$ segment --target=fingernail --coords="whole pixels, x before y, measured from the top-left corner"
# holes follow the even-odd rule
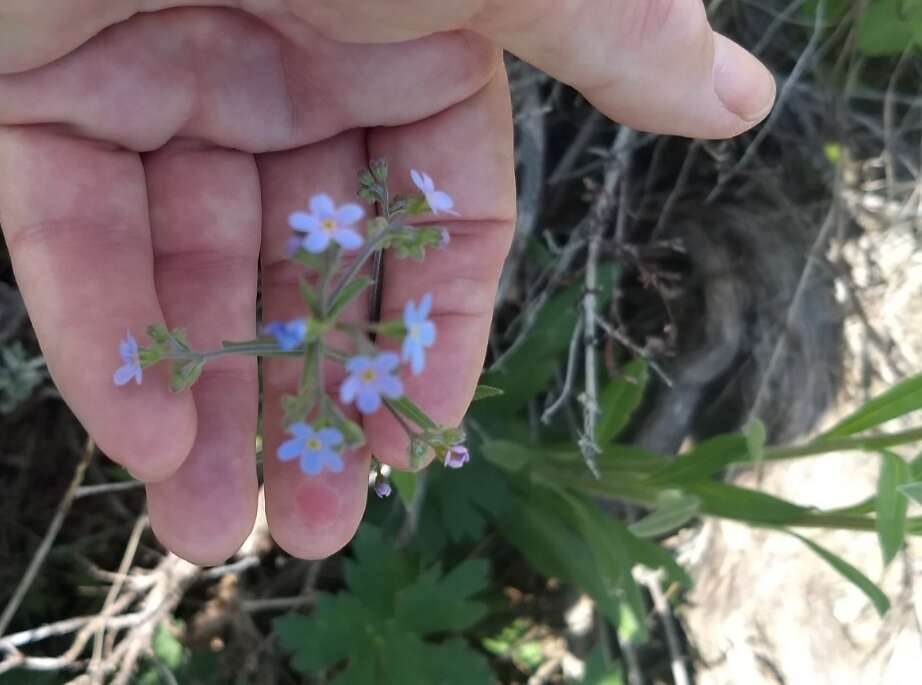
[[[757,123],[766,117],[774,105],[776,90],[775,80],[769,71],[761,62],[740,46],[731,40],[719,34],[716,36],[714,70],[714,86],[716,94],[725,107],[748,123]]]

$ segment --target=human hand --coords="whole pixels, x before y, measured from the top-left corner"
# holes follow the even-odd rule
[[[606,114],[637,128],[705,137],[735,136],[764,116],[774,93],[770,76],[740,48],[710,32],[699,0],[628,0],[622,3],[490,2],[323,2],[304,0],[201,3],[242,9],[175,7],[194,3],[8,0],[0,15],[0,126],[0,218],[19,284],[56,383],[73,410],[107,454],[146,481],[152,526],[164,545],[191,561],[214,564],[232,554],[253,525],[256,497],[253,445],[257,416],[257,369],[252,359],[223,358],[210,364],[191,394],[169,395],[165,379],[125,391],[111,385],[117,340],[153,321],[184,325],[198,347],[255,336],[257,274],[261,270],[264,319],[286,319],[299,310],[296,275],[284,257],[288,214],[315,192],[327,192],[340,202],[353,195],[355,172],[375,156],[387,158],[398,190],[410,190],[409,167],[427,169],[453,196],[463,216],[448,223],[453,242],[418,265],[387,264],[382,316],[397,315],[406,300],[431,291],[440,339],[422,376],[407,379],[407,393],[441,423],[455,425],[466,409],[482,365],[496,285],[515,222],[511,114],[498,44],[577,87]],[[295,464],[265,459],[267,511],[273,536],[291,554],[312,558],[332,554],[352,536],[364,509],[370,451],[350,454],[344,472],[304,478]],[[278,396],[296,384],[296,366],[270,359],[265,366],[264,452],[273,456],[283,436]],[[382,462],[405,466],[405,437],[383,413],[365,422],[370,449]]]

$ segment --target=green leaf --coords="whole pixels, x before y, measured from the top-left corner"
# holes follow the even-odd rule
[[[758,417],[753,417],[743,428],[743,433],[746,438],[749,455],[753,461],[760,461],[763,459],[765,446],[767,437],[767,432],[764,424]]]
[[[422,653],[423,667],[426,679],[415,682],[442,685],[492,685],[497,682],[486,659],[480,654],[471,649],[464,641],[456,638],[439,645],[431,645]],[[411,681],[405,681],[406,685]]]
[[[345,562],[344,576],[352,593],[363,602],[367,610],[380,618],[393,615],[393,600],[398,592],[412,583],[415,573],[406,559],[394,551],[392,541],[384,539],[381,530],[369,525],[363,525],[354,539],[351,548],[355,558]]]
[[[600,644],[594,648],[586,662],[585,676],[579,681],[567,681],[571,685],[625,685],[622,667],[617,663],[607,663],[605,653]]]
[[[170,384],[170,390],[175,393],[183,391],[191,387],[197,381],[201,374],[204,366],[204,360],[200,360],[177,361],[173,366]]]
[[[600,415],[598,420],[596,437],[599,444],[603,445],[614,439],[623,429],[627,424],[631,416],[641,402],[648,380],[648,371],[646,362],[642,359],[636,359],[627,365],[620,376],[608,384],[603,391],[599,402],[600,406]]]
[[[877,533],[885,566],[889,564],[900,550],[905,538],[906,520],[909,502],[905,496],[899,492],[899,488],[907,484],[911,479],[909,466],[901,457],[890,451],[883,451],[877,487],[876,513]]]
[[[437,430],[439,427],[427,414],[408,398],[405,396],[395,400],[387,400],[389,406],[424,430]]]
[[[346,284],[331,303],[327,319],[335,319],[340,312],[372,283],[372,279],[365,277],[359,277]]]
[[[703,513],[748,522],[762,524],[787,524],[795,522],[809,512],[809,509],[761,492],[725,483],[713,481],[702,481],[688,484],[683,488],[701,499]]]
[[[162,623],[158,626],[152,644],[153,651],[168,669],[175,672],[182,668],[185,657],[185,649],[181,641],[167,628],[166,624]]]
[[[317,293],[312,285],[306,279],[302,278],[299,281],[299,287],[302,298],[307,305],[314,316],[319,318],[323,316],[321,304]]]
[[[841,558],[812,541],[790,530],[783,531],[800,540],[825,561],[842,576],[865,594],[875,607],[882,617],[890,608],[890,602],[884,593],[869,579],[863,573]]]
[[[502,389],[487,385],[482,384],[477,386],[472,401],[474,402],[492,397],[496,397],[505,393]]]
[[[838,423],[835,427],[823,434],[818,440],[847,436],[868,430],[922,408],[922,373],[905,381],[867,402],[858,410]]]
[[[648,481],[653,484],[680,484],[705,479],[719,472],[748,453],[749,448],[747,437],[737,434],[728,434],[714,437],[699,443],[689,453],[679,456],[674,462],[651,475]]]
[[[389,477],[390,480],[396,488],[401,500],[406,508],[409,508],[414,498],[418,485],[418,474],[414,472],[402,471],[392,471]]]
[[[333,596],[318,592],[314,608],[310,616],[291,614],[276,619],[273,623],[274,631],[281,646],[293,653],[292,668],[301,673],[315,673],[323,670],[350,656],[355,648],[354,637],[370,620],[361,601],[353,595],[343,593]]]
[[[900,54],[918,40],[922,31],[922,14],[916,0],[875,0],[869,4],[859,20],[856,29],[856,47],[867,56],[895,56]]]
[[[461,632],[471,627],[486,614],[487,608],[484,603],[471,600],[472,596],[485,590],[488,585],[489,563],[484,560],[468,560],[460,564],[442,578],[438,565],[420,576],[411,586],[399,592],[395,598],[395,616],[398,623],[409,631],[423,636],[443,632]]]
[[[698,515],[701,507],[701,501],[699,497],[673,490],[668,490],[660,493],[657,499],[657,506],[654,511],[630,526],[629,530],[635,535],[642,538],[652,538],[661,536],[683,526]]]
[[[911,482],[913,483],[908,483],[899,487],[898,490],[907,497],[919,504],[922,504],[922,482]]]

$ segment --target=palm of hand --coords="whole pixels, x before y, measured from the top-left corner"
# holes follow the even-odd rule
[[[255,515],[256,479],[253,455],[258,403],[257,371],[252,359],[224,358],[209,366],[191,394],[170,395],[162,378],[125,391],[111,386],[117,342],[127,328],[139,331],[151,321],[185,327],[199,349],[255,335],[257,280],[261,272],[263,319],[287,318],[301,312],[296,273],[284,258],[288,213],[305,205],[309,195],[323,190],[341,202],[353,196],[356,171],[376,156],[389,159],[397,190],[409,188],[409,167],[425,168],[454,196],[464,218],[451,223],[452,243],[420,264],[388,263],[382,316],[397,316],[405,301],[431,291],[440,339],[424,376],[408,379],[407,393],[443,423],[458,423],[471,395],[482,361],[496,283],[513,226],[514,198],[508,93],[498,51],[470,34],[455,32],[389,46],[350,45],[326,39],[307,24],[286,22],[281,32],[245,14],[228,10],[184,9],[139,16],[107,29],[62,59],[29,72],[0,77],[0,179],[0,216],[20,284],[53,375],[65,398],[105,452],[147,481],[152,527],[166,545],[189,560],[212,564],[231,554],[250,530]],[[273,360],[265,365],[264,465],[268,514],[274,537],[290,552],[307,558],[331,554],[350,538],[364,509],[369,450],[350,454],[344,472],[309,479],[272,457],[283,436],[278,396],[296,386],[298,368],[293,362]],[[377,415],[364,422],[372,451],[383,461],[405,465],[403,436],[389,418]]]

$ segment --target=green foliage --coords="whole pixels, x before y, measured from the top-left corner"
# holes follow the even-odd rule
[[[909,483],[911,477],[909,465],[898,455],[885,450],[881,455],[881,463],[878,481],[876,509],[877,519],[877,532],[885,566],[891,562],[902,546],[905,536],[906,521],[909,502],[905,495],[899,491],[899,488]]]
[[[363,685],[417,683],[431,683],[438,685],[485,684],[495,682],[485,660],[461,639],[435,640],[440,634],[462,632],[478,622],[486,614],[486,605],[472,598],[488,585],[488,563],[481,560],[466,560],[445,574],[438,565],[422,570],[407,556],[397,553],[376,528],[364,525],[352,545],[354,559],[346,562],[345,576],[349,590],[334,595],[319,593],[311,615],[290,614],[274,621],[274,628],[280,644],[292,653],[291,668],[306,674],[336,671],[329,682],[339,685],[355,683]]]
[[[590,655],[586,662],[586,670],[583,678],[579,681],[567,681],[572,685],[624,685],[625,681],[623,671],[619,664],[608,664],[604,653],[601,647],[597,647]]]
[[[602,393],[599,401],[600,411],[596,433],[597,442],[601,445],[611,442],[626,426],[630,417],[640,404],[649,378],[646,362],[640,358],[628,364],[623,370],[620,376],[609,383]]]
[[[922,42],[922,5],[916,0],[870,0],[862,13],[856,16],[854,11],[857,4],[851,0],[809,0],[803,7],[810,23],[814,21],[821,5],[823,9],[823,17],[833,27],[844,21],[854,22],[856,48],[864,55],[870,57],[893,57],[898,56],[908,49],[918,49]]]
[[[46,377],[44,369],[44,360],[40,357],[30,358],[25,349],[18,341],[8,346],[0,347],[0,415],[10,414],[21,404],[27,400],[42,383]]]
[[[922,409],[922,373],[900,383],[894,387],[869,401],[856,411],[841,421],[834,427],[822,435],[824,439],[834,438],[853,435],[879,426],[887,422],[918,410]]]

